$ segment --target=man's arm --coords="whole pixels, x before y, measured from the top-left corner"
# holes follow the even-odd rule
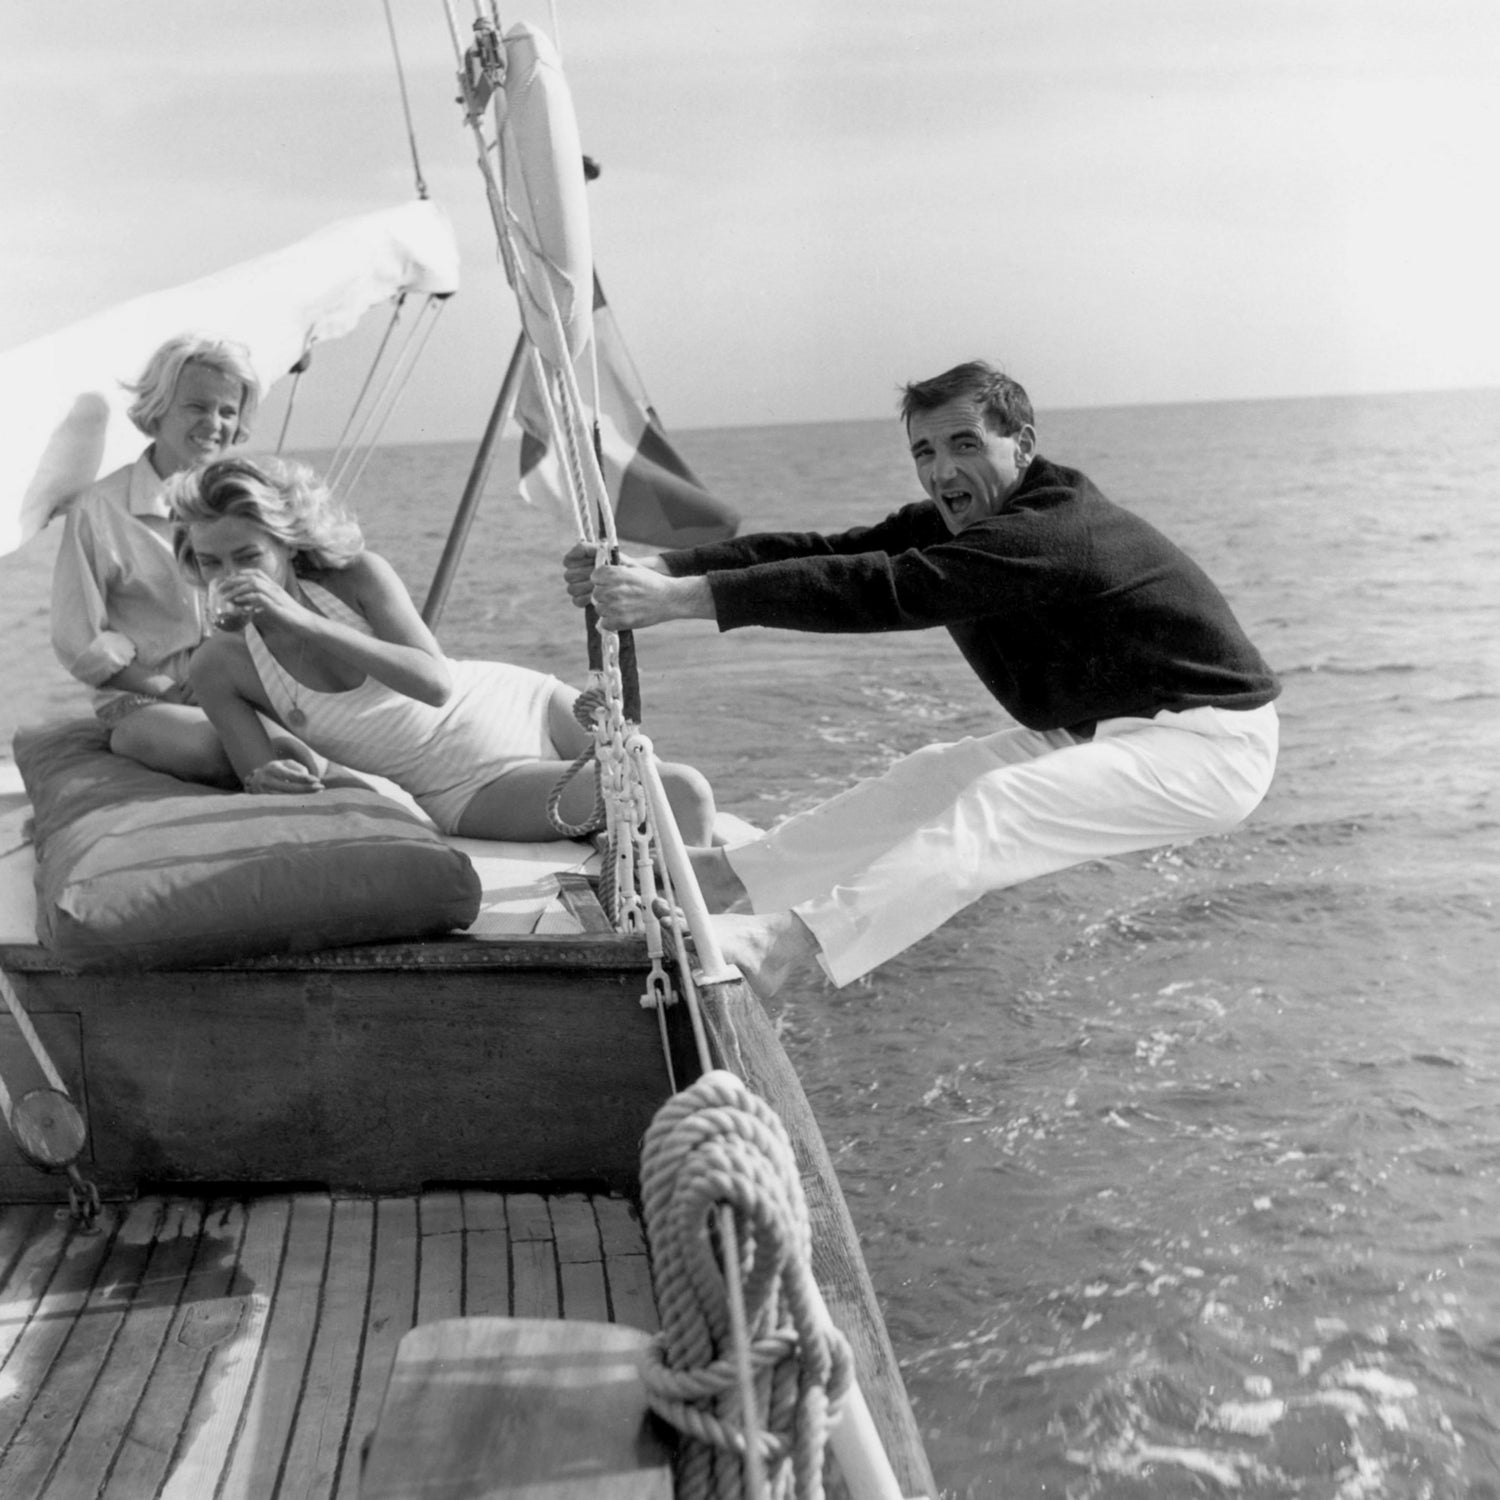
[[[592,603],[598,612],[601,626],[610,630],[638,629],[675,619],[714,618],[713,600],[706,577],[672,577],[658,557],[639,559],[622,556],[620,563],[596,567],[594,547],[579,543],[570,550],[564,560],[565,579],[570,596],[579,608]]]
[[[832,534],[805,532],[760,533],[644,558],[621,557],[619,566],[595,570],[595,547],[580,542],[569,551],[564,560],[566,587],[576,607],[592,603],[601,610],[601,623],[610,629],[642,628],[671,619],[698,618],[723,620],[707,576],[759,572],[771,564],[792,564],[802,561],[869,558],[884,566],[885,556],[940,539],[946,533],[930,501],[907,506],[873,525]],[[888,625],[818,623],[804,629],[888,629]],[[659,576],[624,577],[626,570]]]

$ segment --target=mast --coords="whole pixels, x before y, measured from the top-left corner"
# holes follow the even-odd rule
[[[518,336],[493,408],[478,448],[422,611],[424,623],[436,630],[471,529],[500,435],[514,413],[526,351],[525,336]]]

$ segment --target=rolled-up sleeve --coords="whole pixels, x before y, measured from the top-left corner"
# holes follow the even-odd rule
[[[108,551],[107,542],[96,534],[87,510],[79,506],[68,515],[53,572],[51,608],[52,645],[60,662],[70,674],[91,686],[100,686],[137,657],[136,644],[126,635],[110,627],[102,579],[107,578],[113,561],[99,552]]]

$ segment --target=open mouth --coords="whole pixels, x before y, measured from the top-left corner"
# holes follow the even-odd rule
[[[960,518],[972,508],[974,501],[973,493],[965,489],[943,491],[939,498],[943,508],[949,515],[956,519]]]

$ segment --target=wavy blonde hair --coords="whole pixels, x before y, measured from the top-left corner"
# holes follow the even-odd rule
[[[195,579],[200,576],[189,536],[189,527],[233,516],[247,519],[291,550],[293,570],[300,573],[345,569],[364,549],[363,533],[354,517],[305,464],[227,456],[170,478],[165,492],[172,512],[174,551],[180,565]]]

